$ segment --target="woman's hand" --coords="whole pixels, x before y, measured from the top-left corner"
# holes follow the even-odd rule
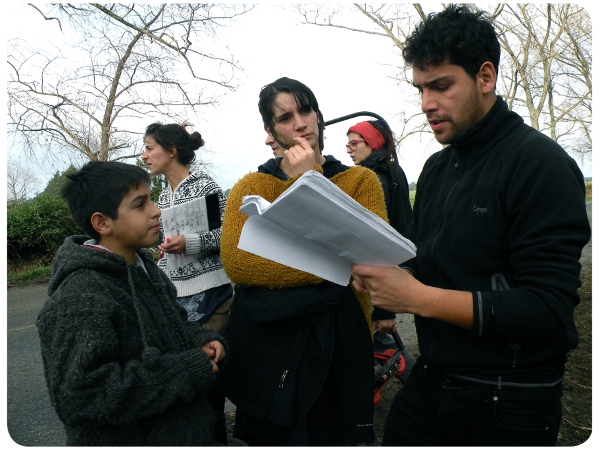
[[[294,137],[293,139],[299,143],[284,151],[285,157],[288,159],[293,177],[314,169],[314,167],[317,163],[317,156],[307,140],[301,137]]]
[[[186,241],[185,236],[181,235],[177,235],[172,238],[167,238],[162,244],[158,245],[158,249],[166,253],[179,254],[185,252],[186,246]]]

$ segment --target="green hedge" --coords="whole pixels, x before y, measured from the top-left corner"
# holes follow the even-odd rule
[[[11,206],[7,212],[8,256],[13,257],[44,256],[53,254],[68,236],[83,233],[75,223],[65,202],[57,195],[42,193],[34,199]]]

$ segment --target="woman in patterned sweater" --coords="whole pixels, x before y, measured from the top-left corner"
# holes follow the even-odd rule
[[[233,292],[232,285],[223,268],[220,255],[221,227],[206,232],[177,235],[159,244],[158,248],[163,252],[158,265],[169,277],[177,289],[177,301],[188,311],[188,320],[214,330],[223,335],[228,318]],[[187,130],[191,125],[185,121],[182,125],[153,123],[147,127],[145,134],[145,149],[142,158],[153,175],[165,175],[169,184],[159,195],[158,208],[162,210],[214,193],[218,195],[221,222],[223,217],[226,198],[222,190],[211,177],[200,171],[190,173],[189,167],[195,161],[195,151],[205,144],[201,136],[197,131],[190,134]],[[219,416],[217,441],[227,445],[224,410],[225,397],[219,393],[215,398],[209,398]],[[181,254],[194,257],[192,261],[180,267],[170,266],[168,254]],[[165,230],[161,216],[161,232]]]

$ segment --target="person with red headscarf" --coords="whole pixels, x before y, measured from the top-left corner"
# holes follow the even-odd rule
[[[360,122],[353,126],[347,132],[348,142],[346,146],[347,152],[355,164],[368,168],[376,172],[381,182],[390,223],[400,234],[405,235],[412,216],[412,209],[410,204],[408,184],[404,172],[398,163],[393,134],[387,123],[378,120]],[[396,332],[396,314],[376,307],[372,314],[373,328],[378,330],[374,338],[373,349],[377,352],[382,352],[388,349],[396,349],[397,347],[394,341],[388,333]],[[406,370],[398,378],[404,383],[408,377],[415,361],[410,353],[405,348],[402,353],[406,361]]]

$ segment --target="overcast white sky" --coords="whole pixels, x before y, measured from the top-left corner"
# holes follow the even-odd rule
[[[298,79],[313,89],[326,120],[363,110],[371,111],[383,116],[395,130],[396,115],[404,109],[414,108],[414,99],[402,95],[392,77],[394,73],[393,64],[400,57],[388,38],[343,30],[302,24],[301,15],[271,4],[262,4],[241,20],[240,26],[234,28],[229,45],[234,55],[242,60],[249,80],[235,93],[229,94],[217,113],[209,119],[214,126],[200,132],[210,137],[206,146],[216,152],[209,160],[216,165],[215,177],[225,190],[246,173],[253,170],[271,156],[271,150],[263,145],[265,136],[257,105],[259,91],[262,86],[282,76]],[[442,147],[432,138],[423,141],[413,140],[398,147],[399,159],[409,182],[416,181],[428,155]],[[333,155],[345,164],[353,165],[345,150],[347,128],[355,123],[369,118],[357,118],[327,127],[324,153]],[[585,176],[591,176],[591,163],[580,165]],[[425,12],[438,10],[441,4],[429,2]],[[368,20],[359,14],[365,29],[369,24]]]
[[[395,117],[401,110],[414,108],[414,99],[402,94],[393,79],[395,62],[399,57],[388,38],[337,29],[301,24],[302,17],[289,6],[285,7],[272,3],[260,2],[254,10],[240,17],[237,25],[220,29],[219,44],[228,45],[233,55],[239,60],[244,71],[241,75],[242,86],[235,92],[227,92],[218,108],[205,108],[197,117],[189,117],[206,140],[205,151],[198,156],[212,165],[211,173],[223,189],[228,189],[239,179],[272,156],[271,150],[264,144],[265,134],[257,106],[258,96],[261,87],[282,76],[298,79],[313,89],[326,120],[363,110],[372,111],[384,117],[397,130],[398,122]],[[415,140],[399,146],[399,159],[409,181],[416,181],[426,158],[441,146],[431,139],[422,142]],[[357,122],[368,118],[357,118],[327,127],[324,154],[331,154],[346,164],[352,164],[345,151],[346,133],[348,127]],[[45,23],[31,13],[31,8],[24,7],[36,22],[25,19],[26,15],[16,7],[4,22],[12,26],[6,31],[10,35],[22,30],[29,34],[36,29],[43,37],[46,28],[55,24]],[[65,169],[66,167],[39,167],[35,170],[45,183],[56,171]],[[591,163],[581,165],[585,176],[591,176]],[[440,7],[438,2],[426,7],[426,13]],[[369,26],[369,20],[357,14],[365,27]]]

